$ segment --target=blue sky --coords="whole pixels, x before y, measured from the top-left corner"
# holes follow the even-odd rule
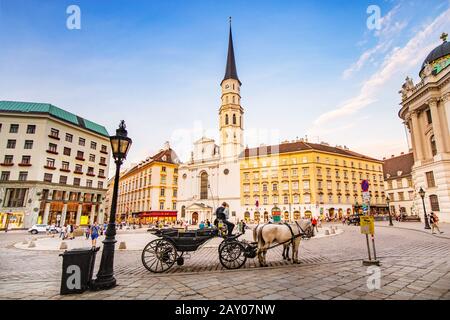
[[[407,150],[404,127],[397,115],[400,101],[399,90],[407,74],[417,81],[419,68],[427,53],[441,42],[439,34],[450,31],[450,2],[446,0],[408,1],[234,1],[100,1],[0,0],[0,100],[48,102],[104,125],[112,133],[121,119],[125,119],[134,142],[128,163],[136,162],[155,152],[168,140],[184,161],[189,155],[192,141],[204,134],[217,138],[218,109],[220,102],[220,82],[224,74],[228,35],[228,16],[233,16],[233,31],[238,73],[242,83],[242,104],[245,110],[245,125],[248,144],[272,143],[307,136],[311,142],[326,141],[333,145],[345,145],[357,151],[379,158]],[[81,8],[81,30],[66,29],[66,8],[73,3]],[[369,30],[366,26],[368,5],[378,5],[381,10],[381,30]]]

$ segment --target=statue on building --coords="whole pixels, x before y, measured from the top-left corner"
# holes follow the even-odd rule
[[[402,99],[403,99],[407,98],[407,94],[414,89],[414,84],[411,78],[407,77],[406,78],[404,84],[402,85],[402,89],[398,92],[402,95]]]

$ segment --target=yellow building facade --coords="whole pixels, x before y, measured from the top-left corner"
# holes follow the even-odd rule
[[[361,182],[364,178],[369,180],[371,197],[370,206],[372,213],[385,211],[385,200],[382,161],[365,156],[349,150],[344,147],[332,147],[325,143],[317,144],[299,140],[292,142],[286,142],[279,145],[261,147],[250,149],[245,149],[240,158],[241,209],[245,220],[256,222],[267,221],[274,211],[281,212],[281,219],[287,221],[297,220],[304,217],[318,216],[334,218],[339,218],[352,213],[362,205],[362,197]]]
[[[177,213],[176,207],[178,187],[178,171],[179,161],[174,151],[167,145],[164,150],[134,166],[129,170],[121,174],[119,182],[119,188],[117,214],[119,222],[124,221],[131,223],[140,223],[145,224],[158,222],[172,222],[176,221]]]

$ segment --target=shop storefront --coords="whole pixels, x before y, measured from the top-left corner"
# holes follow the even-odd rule
[[[177,211],[152,211],[148,212],[142,212],[135,216],[137,217],[139,222],[137,223],[146,224],[152,224],[157,222],[170,223],[175,223],[177,219]]]
[[[4,231],[7,227],[9,229],[7,230],[14,229],[19,229],[24,228],[24,213],[22,212],[0,212],[0,229]]]

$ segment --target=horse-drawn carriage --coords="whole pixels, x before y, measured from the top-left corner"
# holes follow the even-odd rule
[[[240,234],[229,237],[222,233],[222,230],[215,228],[207,228],[209,229],[188,230],[188,231],[177,229],[163,229],[153,232],[158,238],[148,243],[145,247],[142,253],[142,263],[150,272],[160,273],[168,270],[176,263],[180,266],[184,264],[184,253],[198,250],[203,245],[210,240],[217,237],[223,237],[223,241],[220,244],[218,250],[220,263],[227,269],[237,269],[243,266],[248,258],[254,258],[256,255],[256,243],[251,243],[244,240],[239,240]]]
[[[186,252],[192,252],[197,250],[203,245],[210,240],[217,237],[222,237],[223,239],[218,248],[219,260],[223,267],[227,269],[239,269],[244,265],[248,258],[256,258],[258,251],[258,244],[265,243],[263,248],[264,258],[262,265],[265,265],[265,252],[271,248],[269,243],[278,242],[273,247],[280,245],[289,246],[292,242],[293,252],[298,249],[298,244],[301,237],[305,237],[303,230],[297,223],[298,232],[294,232],[292,228],[287,225],[289,229],[289,238],[282,240],[274,238],[269,242],[264,242],[262,235],[263,226],[255,228],[254,237],[254,241],[250,242],[245,240],[240,240],[241,234],[230,236],[226,236],[226,228],[219,223],[219,228],[211,228],[194,230],[166,229],[160,229],[151,232],[159,238],[148,243],[143,250],[141,257],[142,262],[146,269],[155,273],[159,273],[167,271],[176,263],[180,266],[184,264],[184,256]],[[259,230],[258,235],[255,230]]]

